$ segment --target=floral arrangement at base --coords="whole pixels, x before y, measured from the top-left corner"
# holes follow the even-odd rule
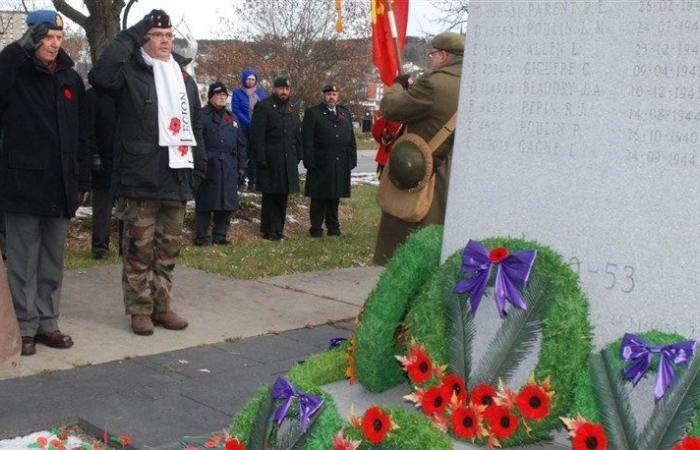
[[[498,388],[486,383],[478,385],[469,393],[464,379],[456,373],[446,373],[447,366],[436,366],[423,347],[414,342],[410,345],[408,355],[397,357],[414,386],[414,392],[404,397],[417,407],[431,420],[435,427],[445,433],[449,432],[457,438],[484,445],[488,448],[500,447],[502,440],[510,438],[520,426],[529,434],[532,422],[538,422],[548,417],[551,411],[551,405],[554,394],[548,378],[538,384],[532,375],[526,384],[518,391],[513,391],[504,382],[499,382]]]
[[[697,344],[675,333],[665,333],[656,330],[637,334],[626,333],[622,338],[609,344],[598,353],[592,354],[587,369],[582,372],[577,384],[573,409],[576,419],[562,419],[570,431],[573,449],[585,449],[627,448],[639,450],[671,449],[675,450],[700,449],[698,434],[700,427],[700,358],[695,357]],[[648,393],[655,403],[650,416],[639,432],[625,383],[629,382],[635,387],[642,378],[655,377],[653,392]],[[598,446],[590,447],[594,442]],[[586,441],[589,447],[583,446]]]

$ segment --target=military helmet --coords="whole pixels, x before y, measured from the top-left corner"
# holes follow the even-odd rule
[[[421,189],[432,173],[433,168],[431,152],[427,143],[423,139],[416,135],[411,133],[405,133],[394,145],[390,154],[390,159],[388,167],[388,176],[390,180],[398,189],[408,191],[416,191]]]

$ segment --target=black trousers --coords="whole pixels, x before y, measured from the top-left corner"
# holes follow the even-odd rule
[[[93,254],[99,251],[109,252],[109,247],[111,228],[111,220],[113,201],[111,194],[107,189],[103,190],[93,190],[92,201],[93,218],[92,233],[92,239],[91,246]]]
[[[322,226],[324,221],[329,234],[336,234],[340,229],[338,217],[339,198],[334,198],[330,199],[324,198],[311,198],[310,209],[310,220],[311,224],[310,233],[313,235],[322,235],[323,231]]]
[[[254,185],[256,182],[256,175],[257,171],[256,160],[256,155],[254,151],[254,147],[251,145],[247,145],[246,148],[248,161],[247,162],[247,175],[248,183]],[[250,143],[250,130],[246,135],[247,142]]]
[[[205,244],[212,240],[215,242],[222,242],[226,240],[228,230],[232,211],[216,210],[218,211],[197,211],[195,216],[196,242],[199,244]],[[212,238],[210,240],[209,229],[212,217],[213,215],[213,223]]]
[[[288,194],[278,194],[262,193],[262,199],[261,222],[260,229],[264,238],[276,240],[284,237],[283,233],[284,229],[286,214]]]

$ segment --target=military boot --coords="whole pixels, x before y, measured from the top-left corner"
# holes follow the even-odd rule
[[[133,314],[131,317],[131,327],[135,334],[140,335],[152,335],[154,331],[154,325],[151,319],[148,315]]]
[[[173,311],[169,309],[169,310],[162,312],[158,312],[154,311],[151,317],[155,325],[160,325],[167,329],[172,330],[180,330],[185,329],[188,325],[187,320],[181,317]]]

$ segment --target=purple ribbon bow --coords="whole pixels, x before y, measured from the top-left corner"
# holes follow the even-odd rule
[[[335,337],[330,339],[329,344],[329,349],[331,349],[339,347],[343,342],[347,341],[347,338],[341,337]]]
[[[454,292],[460,294],[468,293],[470,297],[470,310],[475,313],[485,292],[494,263],[498,266],[495,283],[494,294],[499,314],[502,319],[506,316],[506,302],[510,302],[514,307],[524,310],[528,308],[518,288],[527,284],[537,254],[537,250],[527,250],[509,254],[505,248],[499,247],[490,252],[478,241],[470,240],[465,247],[463,255],[462,272],[468,275],[473,274],[469,278],[459,281],[455,287]]]
[[[635,387],[651,365],[653,354],[658,352],[660,359],[654,391],[655,401],[659,401],[664,395],[667,388],[673,383],[675,375],[674,365],[681,365],[687,368],[696,350],[696,341],[684,341],[664,346],[650,345],[641,338],[631,333],[625,333],[620,351],[620,360],[630,362],[623,371],[623,378],[632,382]]]
[[[294,399],[298,399],[299,403],[299,414],[302,432],[306,432],[308,428],[311,416],[318,412],[325,402],[321,397],[301,392],[296,389],[286,377],[278,377],[273,387],[272,392],[273,398],[284,402],[275,412],[273,416],[278,425],[281,425],[288,413]]]

